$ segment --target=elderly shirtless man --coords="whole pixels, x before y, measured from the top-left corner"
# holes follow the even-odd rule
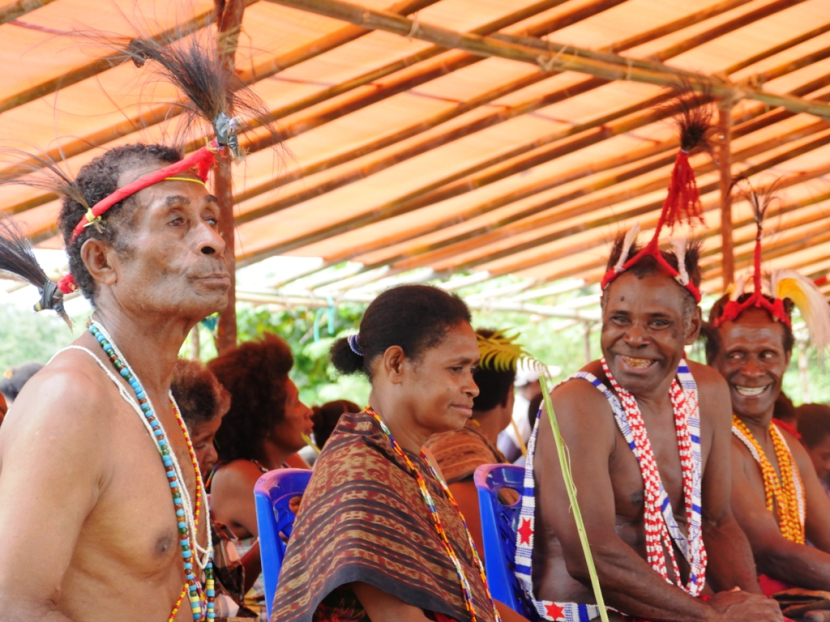
[[[642,255],[619,240],[609,263],[611,269],[602,298],[602,360],[590,363],[578,375],[552,391],[552,401],[569,454],[579,501],[600,582],[611,619],[620,619],[618,612],[641,619],[673,621],[761,621],[782,620],[777,604],[760,596],[749,546],[730,510],[730,426],[729,393],[721,377],[705,366],[684,362],[684,347],[695,342],[703,322],[695,297],[699,280],[695,249],[687,250],[683,267],[672,252],[659,254],[665,264],[658,263],[656,242]],[[599,617],[562,475],[549,422],[543,414],[532,436],[525,486],[535,489],[535,506],[524,496],[519,528],[517,573],[543,619],[588,621]]]
[[[87,330],[70,349],[61,352],[25,386],[0,431],[0,618],[4,621],[94,622],[137,621],[165,622],[181,596],[186,582],[181,536],[168,476],[155,442],[129,400],[135,400],[135,390],[117,372],[98,340]],[[75,283],[94,306],[93,321],[107,332],[142,384],[185,478],[181,496],[196,500],[197,473],[168,395],[176,356],[190,329],[203,317],[226,307],[229,285],[223,240],[217,232],[218,203],[192,173],[184,172],[146,188],[106,212],[99,227],[89,227],[73,243],[72,230],[85,213],[77,202],[65,198],[60,220]],[[90,205],[133,181],[181,159],[177,150],[156,146],[132,145],[111,150],[82,168],[76,181]],[[190,598],[186,595],[174,620],[192,620]],[[203,500],[197,539],[205,547],[206,507]]]
[[[794,587],[830,591],[830,501],[825,494],[807,451],[789,430],[773,420],[774,404],[780,393],[783,376],[790,362],[794,340],[788,317],[776,317],[763,308],[749,307],[737,317],[726,318],[723,313],[725,299],[713,306],[711,324],[707,336],[707,360],[725,377],[730,389],[731,406],[734,413],[732,448],[733,462],[732,504],[737,519],[748,537],[754,553],[762,587],[769,594]]]

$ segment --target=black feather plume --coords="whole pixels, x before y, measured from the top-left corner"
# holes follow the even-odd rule
[[[709,90],[695,91],[687,81],[681,81],[672,87],[676,94],[674,98],[660,108],[668,108],[679,129],[681,150],[690,154],[696,152],[704,151],[711,154],[713,150],[713,139],[716,129],[713,124],[714,112],[713,98]]]
[[[16,224],[9,220],[0,220],[0,270],[20,278],[35,286],[41,294],[41,299],[34,309],[39,310],[51,309],[57,312],[71,328],[72,324],[63,306],[63,293],[59,290],[54,282],[50,280],[36,259],[31,244]]]

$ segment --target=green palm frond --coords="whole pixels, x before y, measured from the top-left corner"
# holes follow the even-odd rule
[[[508,336],[506,330],[495,331],[489,338],[477,333],[477,338],[481,359],[479,364],[481,368],[496,371],[516,371],[520,364],[540,372],[540,380],[543,397],[543,405],[549,419],[557,450],[560,466],[566,486],[570,504],[587,564],[595,598],[600,611],[600,617],[603,622],[608,622],[607,612],[577,498],[577,492],[570,466],[569,452],[562,437],[550,397],[551,388],[548,367],[525,350],[523,346],[517,342],[518,335]]]
[[[534,367],[538,367],[540,372],[544,372],[546,368],[542,363],[538,361],[517,342],[518,335],[508,336],[506,330],[500,330],[487,337],[483,336],[479,333],[476,334],[481,358],[479,365],[481,368],[499,372],[506,371],[516,371],[521,361]]]

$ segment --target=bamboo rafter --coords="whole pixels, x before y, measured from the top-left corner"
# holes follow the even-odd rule
[[[659,62],[649,63],[649,69],[630,66],[624,57],[618,57],[616,62],[602,61],[588,57],[589,51],[570,45],[554,54],[546,53],[532,47],[503,41],[490,37],[461,33],[437,26],[413,21],[400,16],[338,0],[268,0],[276,3],[338,19],[368,28],[383,30],[411,38],[416,38],[486,57],[492,56],[532,64],[548,71],[574,71],[609,80],[629,80],[663,86],[677,83],[677,72]],[[830,106],[786,96],[777,95],[746,87],[736,90],[735,86],[717,77],[698,74],[696,79],[689,82],[692,88],[720,97],[753,99],[770,106],[783,107],[794,112],[811,114],[830,119]],[[804,0],[782,0],[775,5],[788,7]]]

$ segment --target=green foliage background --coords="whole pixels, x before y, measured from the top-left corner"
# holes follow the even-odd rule
[[[328,351],[334,340],[357,330],[364,306],[355,304],[342,305],[334,309],[297,308],[272,312],[265,306],[254,307],[240,302],[238,306],[239,341],[251,340],[268,330],[288,340],[295,357],[295,366],[291,374],[300,391],[301,398],[306,404],[313,405],[336,399],[348,399],[362,405],[368,401],[369,385],[363,375],[345,376],[338,375],[328,360]],[[87,316],[76,317],[74,331],[70,331],[64,323],[53,314],[44,313],[38,314],[11,304],[1,304],[0,309],[0,372],[25,361],[34,360],[45,363],[58,350],[68,344],[84,330]],[[560,367],[563,371],[560,378],[581,368],[586,362],[585,326],[581,324],[558,330],[563,321],[524,314],[488,311],[474,313],[474,326],[494,329],[513,328],[520,336],[519,340],[528,351],[547,364]],[[810,401],[830,403],[830,379],[827,368],[830,363],[818,361],[814,349],[807,348]],[[784,381],[784,389],[797,405],[804,401],[797,348]],[[200,358],[206,362],[216,355],[212,334],[208,326],[200,325]],[[588,333],[588,343],[592,360],[600,355],[598,326]],[[698,344],[689,351],[690,359],[704,361],[702,348]],[[190,357],[191,341],[187,340],[180,355]]]

